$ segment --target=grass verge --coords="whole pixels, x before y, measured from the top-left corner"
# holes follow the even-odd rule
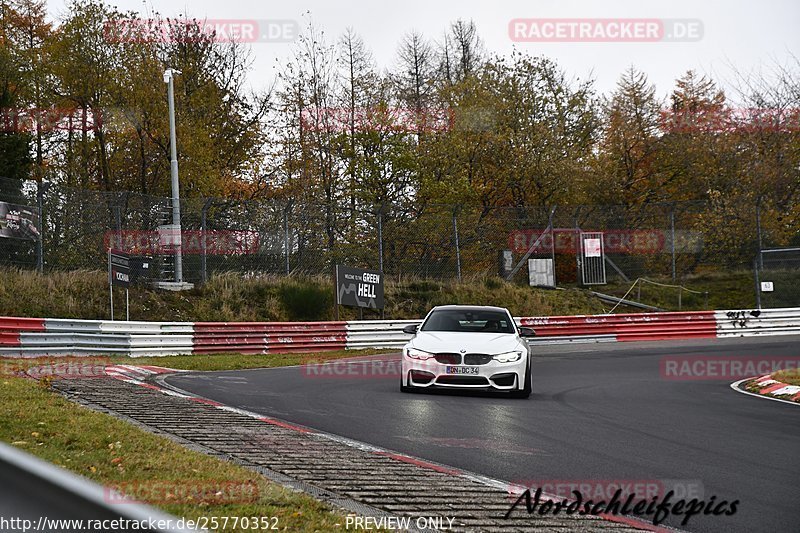
[[[669,311],[690,310],[727,309],[745,309],[753,307],[755,303],[752,272],[746,271],[735,271],[723,273],[703,273],[689,276],[683,279],[674,281],[669,278],[647,278],[656,282],[668,285],[681,285],[693,291],[709,294],[697,294],[683,291],[679,302],[678,295],[679,289],[643,283],[628,293],[632,283],[615,280],[607,285],[595,288],[599,292],[621,297],[627,293],[627,299],[658,307]],[[615,312],[639,312],[623,305]],[[611,304],[606,304],[609,309]]]
[[[162,366],[182,370],[208,371],[233,370],[256,368],[267,368],[298,365],[310,362],[320,362],[330,360],[379,354],[397,353],[400,349],[364,349],[362,350],[341,350],[309,354],[305,353],[279,353],[247,355],[232,353],[201,355],[192,355],[161,357],[145,357],[139,358],[113,357],[108,360],[113,363],[124,364]]]
[[[800,386],[800,369],[788,369],[786,370],[782,370],[777,372],[772,375],[773,379],[791,385],[795,385]]]
[[[288,531],[327,531],[340,529],[345,516],[307,495],[286,489],[242,467],[188,449],[108,415],[90,410],[69,401],[49,388],[47,379],[40,381],[7,375],[0,379],[0,439],[36,456],[107,486],[113,487],[177,516],[192,519],[200,517],[227,517],[276,517],[278,529]],[[161,358],[111,358],[112,362],[160,365],[189,370],[217,370],[281,366],[354,356],[354,352],[338,351],[316,354],[273,354],[262,356],[231,354]],[[8,368],[23,368],[37,365],[36,360],[4,360]],[[233,528],[230,521],[225,531],[250,531],[245,527]],[[357,355],[367,355],[386,351],[359,351]],[[146,495],[158,495],[157,502]]]

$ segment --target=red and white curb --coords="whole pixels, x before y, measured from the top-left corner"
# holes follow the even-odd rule
[[[759,377],[743,379],[731,384],[730,387],[738,392],[752,396],[781,402],[796,405],[800,405],[800,386],[787,384],[773,379],[771,375],[767,374]],[[759,388],[757,392],[746,391],[742,386],[750,382],[754,382]]]
[[[144,365],[139,366],[127,365],[112,365],[105,367],[105,374],[109,377],[122,381],[167,394],[180,397],[186,397],[185,395],[166,390],[146,382],[145,380],[154,375],[184,372],[183,370],[174,369],[163,367]]]
[[[110,377],[134,384],[172,396],[184,398],[191,401],[211,406],[221,410],[249,417],[271,425],[294,431],[327,439],[346,446],[444,474],[472,481],[496,489],[507,492],[511,497],[521,495],[527,488],[522,486],[405,454],[359,441],[307,427],[242,409],[225,405],[219,402],[195,395],[165,382],[164,378],[169,374],[187,371],[154,366],[115,365],[106,367],[106,374]],[[625,524],[644,530],[658,532],[673,532],[678,530],[662,526],[655,526],[651,523],[632,517],[603,514],[597,518]],[[543,497],[558,501],[565,499],[554,495],[543,493]],[[144,381],[153,377],[157,385]]]

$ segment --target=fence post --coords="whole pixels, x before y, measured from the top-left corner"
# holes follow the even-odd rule
[[[379,262],[379,271],[383,272],[383,230],[382,226],[383,222],[383,218],[384,204],[382,204],[379,209],[377,214],[378,218],[377,222],[378,236]]]
[[[575,242],[576,270],[576,286],[580,286],[581,282],[581,267],[580,244],[579,240],[580,238],[580,231],[579,216],[582,206],[577,206],[574,217],[575,233],[574,244]]]
[[[459,239],[457,222],[457,218],[460,207],[458,205],[453,208],[452,218],[454,238],[456,257],[457,277],[458,281],[461,281],[462,277]]]
[[[759,195],[756,200],[756,218],[758,246],[758,263],[760,268],[763,269],[763,255],[761,254],[762,246],[762,233],[760,215],[760,205],[762,197],[763,196]]]
[[[758,269],[759,267],[759,261],[758,257],[755,257],[753,263],[755,288],[756,304],[756,308],[760,310],[761,308],[760,286]],[[759,252],[759,256],[761,255]]]
[[[670,213],[670,220],[671,242],[671,258],[672,276],[672,280],[675,281],[676,279],[676,260],[675,237],[675,220],[674,215],[675,213],[674,204],[671,204]]]
[[[287,276],[290,274],[290,253],[289,230],[289,213],[291,209],[293,201],[289,200],[283,211],[284,246],[285,264],[285,272]]]
[[[113,208],[114,212],[115,224],[115,233],[114,246],[117,250],[122,248],[121,239],[121,205],[114,205]]]
[[[553,288],[557,287],[556,267],[555,258],[555,242],[556,238],[554,232],[553,218],[557,206],[554,206],[551,210],[549,216],[549,229],[551,240],[551,256],[553,272]]]
[[[213,201],[210,197],[205,202],[201,210],[201,275],[202,283],[207,283],[207,212]]]
[[[37,183],[37,215],[38,213],[39,234],[36,245],[37,259],[37,270],[39,273],[43,273],[43,238],[44,234],[43,205],[43,196],[45,191],[49,186],[49,184],[43,184],[40,180]]]

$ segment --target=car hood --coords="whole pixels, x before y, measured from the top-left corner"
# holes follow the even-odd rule
[[[445,352],[450,353],[457,353],[465,349],[467,353],[476,353],[497,354],[526,348],[518,339],[516,334],[456,332],[423,332],[418,332],[409,345],[414,348],[431,353]]]

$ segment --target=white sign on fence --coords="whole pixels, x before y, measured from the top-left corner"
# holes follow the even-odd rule
[[[601,239],[597,238],[586,238],[584,242],[585,257],[601,257]]]
[[[761,291],[764,292],[772,292],[774,291],[774,287],[773,282],[769,281],[764,281],[762,282],[761,283]]]
[[[553,259],[528,259],[529,277],[529,282],[530,286],[554,287],[555,285]]]

